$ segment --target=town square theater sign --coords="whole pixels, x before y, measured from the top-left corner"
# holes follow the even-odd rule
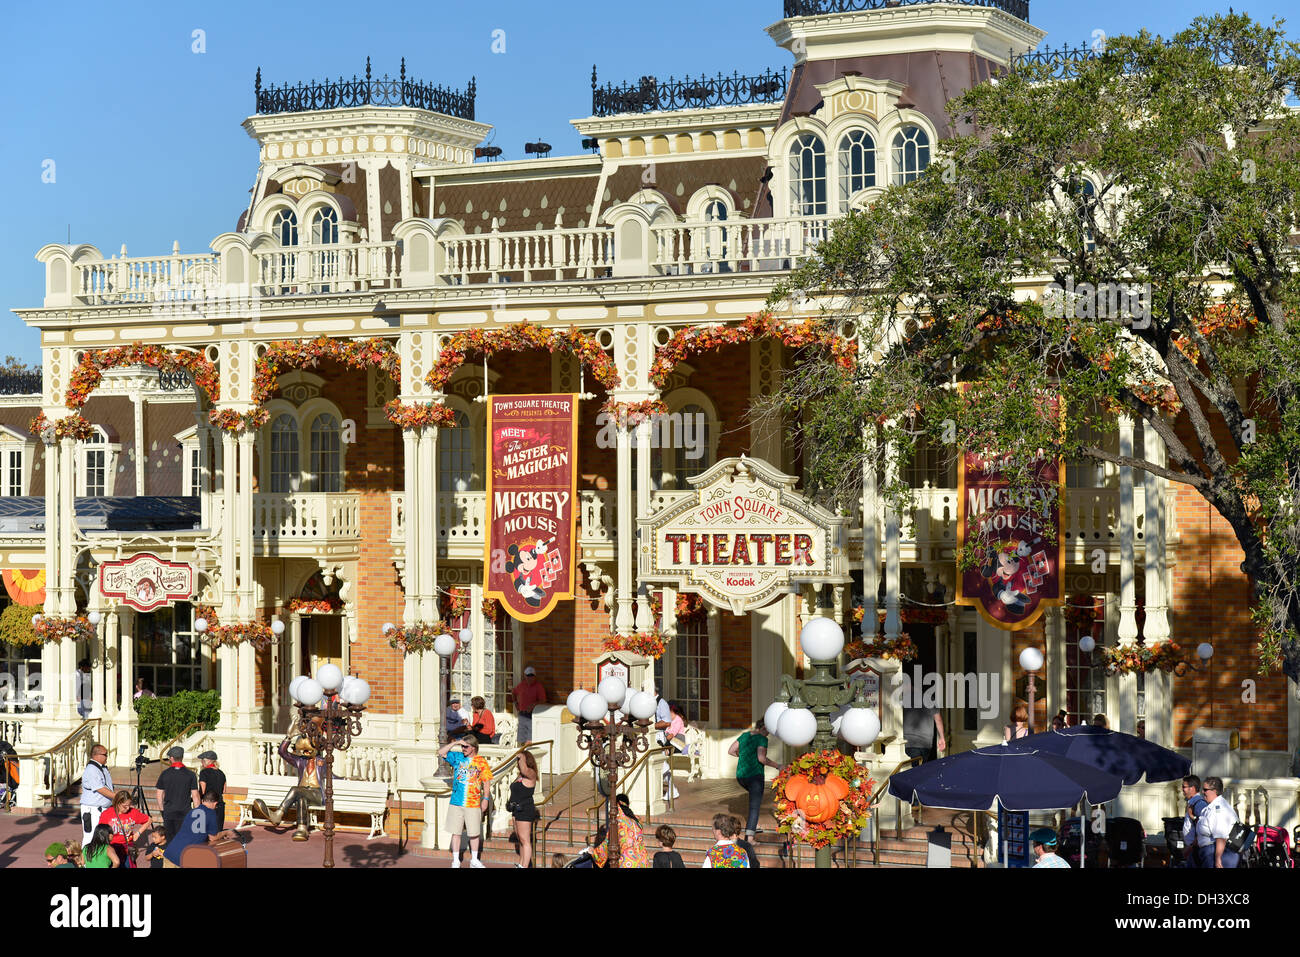
[[[713,605],[730,608],[737,615],[772,602],[800,583],[840,584],[849,582],[843,519],[813,504],[795,492],[796,478],[779,472],[764,461],[742,457],[725,459],[689,481],[695,490],[683,500],[640,522],[639,572],[642,580],[673,584],[678,590],[696,592]]]

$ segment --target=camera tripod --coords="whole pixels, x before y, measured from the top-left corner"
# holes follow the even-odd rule
[[[141,782],[141,776],[143,767],[155,762],[144,757],[145,746],[141,745],[134,764],[136,781],[131,791],[132,797],[132,804],[146,815],[152,819],[152,814],[150,810],[145,790]]]

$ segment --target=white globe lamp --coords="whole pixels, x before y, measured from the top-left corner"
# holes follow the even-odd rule
[[[1092,653],[1096,646],[1096,640],[1090,635],[1086,635],[1079,639],[1078,646],[1080,651],[1086,654]]]
[[[272,633],[278,636],[283,635],[285,629],[285,625],[283,621],[277,618],[277,619],[272,620],[270,626]]]
[[[1208,661],[1213,656],[1214,650],[1212,645],[1208,642],[1204,642],[1198,645],[1197,652],[1198,656],[1204,661]]]
[[[777,701],[769,705],[764,714],[764,725],[767,730],[776,735],[781,716],[788,710],[788,705],[784,702]]]
[[[97,626],[103,618],[98,610],[89,612],[88,619],[89,623],[93,626]]]
[[[859,748],[868,746],[876,740],[881,730],[880,720],[873,709],[866,707],[853,707],[842,717],[839,733],[849,744]]]
[[[566,707],[569,712],[576,716],[580,714],[580,707],[582,701],[590,692],[580,688],[571,692],[566,699]]]
[[[459,630],[459,640],[462,645],[468,645],[473,638],[473,631],[467,627]]]
[[[364,680],[357,677],[354,681],[345,683],[343,698],[345,703],[359,707],[365,705],[371,694],[370,685]]]
[[[1029,672],[1036,672],[1043,666],[1044,660],[1042,652],[1037,648],[1031,646],[1023,650],[1019,657],[1019,662],[1022,668]]]
[[[208,630],[209,624],[205,618],[200,617],[194,620],[193,627],[195,632],[201,635]]]
[[[811,710],[804,708],[798,709],[788,709],[781,715],[777,732],[779,738],[785,743],[793,747],[802,747],[808,745],[816,735],[817,729],[817,719]]]
[[[579,706],[579,713],[583,720],[589,722],[601,721],[605,716],[608,708],[605,698],[599,694],[588,693],[582,700]]]
[[[337,665],[328,663],[319,668],[316,675],[316,679],[325,693],[333,694],[339,690],[343,681],[343,673]]]
[[[626,684],[619,678],[611,675],[600,682],[597,691],[611,709],[622,705],[626,691]]]
[[[629,710],[633,718],[639,721],[650,719],[655,714],[657,702],[654,695],[650,692],[642,691],[633,695],[629,704]]]
[[[306,676],[300,675],[291,680],[289,687],[289,692],[291,699],[298,700],[298,690],[302,682],[308,679]]]
[[[295,696],[298,701],[305,706],[312,707],[320,702],[324,693],[322,686],[317,680],[305,677],[298,685],[297,692]]]
[[[391,622],[385,622],[382,627],[381,632],[383,636],[386,636],[395,630],[395,625]]]
[[[444,633],[435,638],[433,647],[436,654],[443,658],[450,658],[455,651],[456,645],[455,639],[449,634]]]
[[[836,660],[843,650],[845,642],[843,630],[835,621],[824,617],[814,617],[803,626],[800,635],[800,643],[805,653],[814,661]]]

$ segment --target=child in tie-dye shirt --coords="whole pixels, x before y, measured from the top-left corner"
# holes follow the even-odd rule
[[[734,816],[726,814],[717,814],[714,819],[712,827],[717,843],[706,852],[702,867],[707,868],[750,868],[749,857],[745,850],[735,843],[735,839],[740,829],[740,823]]]

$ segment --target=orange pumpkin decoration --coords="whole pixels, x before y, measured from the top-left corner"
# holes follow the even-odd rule
[[[821,823],[832,819],[838,811],[840,801],[850,793],[849,785],[837,775],[826,775],[821,784],[814,783],[807,775],[793,775],[786,784],[786,795],[805,816],[810,823]]]

